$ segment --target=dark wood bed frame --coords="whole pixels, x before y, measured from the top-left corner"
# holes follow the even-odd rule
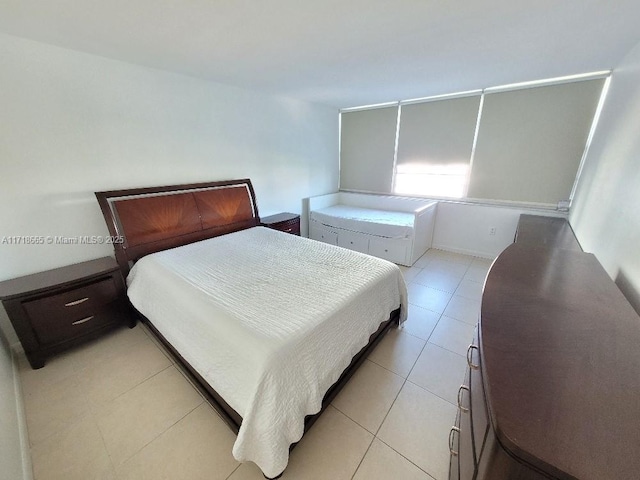
[[[260,225],[260,220],[253,187],[249,179],[236,180],[132,189],[96,192],[96,196],[111,235],[116,240],[114,244],[116,259],[125,277],[134,263],[144,255]],[[243,419],[202,377],[162,335],[150,320],[140,315],[147,326],[174,356],[181,367],[233,431],[237,434]],[[369,339],[369,343],[356,354],[337,382],[331,386],[324,396],[320,412],[305,417],[305,432],[309,429],[391,327],[399,321],[400,312],[399,308],[390,313],[389,317]]]

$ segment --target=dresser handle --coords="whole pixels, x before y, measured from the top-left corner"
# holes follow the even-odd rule
[[[451,455],[456,456],[458,456],[458,452],[453,449],[453,436],[454,432],[458,433],[459,435],[460,431],[461,430],[457,427],[453,426],[450,430],[449,435],[449,448]]]
[[[291,233],[293,229],[294,228],[287,228],[289,229],[285,229],[284,232],[287,233]]]
[[[72,325],[79,325],[87,322],[93,319],[94,318],[93,314],[92,316],[90,316],[74,322],[72,322]]]
[[[471,353],[473,349],[479,350],[477,346],[472,344],[468,346],[467,355],[467,363],[470,368],[474,370],[479,370],[480,366],[473,363],[472,362],[471,357],[472,353]]]
[[[78,305],[85,302],[85,301],[89,300],[89,297],[86,297],[84,298],[70,302],[65,304],[65,307],[69,307]]]
[[[458,391],[457,400],[457,405],[461,412],[465,413],[469,412],[469,408],[464,407],[462,406],[461,395],[462,391],[465,390],[470,393],[470,391],[469,387],[465,385],[461,385]]]

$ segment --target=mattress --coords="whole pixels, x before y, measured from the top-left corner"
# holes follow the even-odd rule
[[[290,445],[300,440],[304,431],[304,416],[318,413],[325,393],[347,367],[351,360],[394,309],[402,306],[401,321],[406,317],[406,286],[399,268],[387,261],[334,246],[260,227],[256,227],[146,256],[137,262],[127,278],[129,299],[136,307],[243,419],[233,451],[237,461],[254,461],[269,478],[279,475],[287,465]]]
[[[412,236],[414,228],[414,221],[415,217],[413,213],[379,210],[341,205],[336,205],[326,208],[310,211],[310,220],[330,226],[353,231],[389,238],[406,238]]]

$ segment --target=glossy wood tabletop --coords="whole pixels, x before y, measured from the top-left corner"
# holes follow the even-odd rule
[[[516,238],[516,243],[524,243],[538,247],[551,247],[579,251],[583,251],[578,242],[570,225],[565,218],[521,214],[519,220]]]
[[[564,249],[535,248],[525,243],[515,243],[507,248],[496,260],[486,280],[481,311],[481,350],[491,421],[501,444],[517,458],[562,479],[640,479],[640,318],[593,255]]]
[[[0,282],[0,299],[7,300],[16,297],[22,296],[28,293],[33,294],[43,291],[47,291],[53,288],[63,288],[79,279],[100,275],[118,269],[118,265],[112,257],[103,257],[97,259],[70,265],[46,271],[20,277]]]

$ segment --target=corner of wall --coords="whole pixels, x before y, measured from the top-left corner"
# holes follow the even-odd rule
[[[23,353],[22,345],[18,344],[11,347],[11,353],[16,405],[16,411],[18,423],[18,429],[20,445],[23,480],[34,480],[28,436],[24,406],[24,399],[21,384],[17,357]]]
[[[614,280],[616,284],[622,293],[637,313],[640,315],[640,294],[639,287],[632,282],[624,268],[619,270]]]
[[[640,126],[640,87],[640,42],[621,61],[613,70],[610,87],[584,166],[571,210],[570,221],[577,238],[585,250],[594,254],[636,310],[640,312],[640,264],[637,239],[640,234],[640,213],[637,206],[640,201],[638,158],[640,154],[640,138],[637,133]]]
[[[2,473],[8,475],[6,478],[25,480],[33,480],[33,475],[24,409],[24,404],[18,366],[18,357],[22,348],[11,348],[4,334],[0,330],[0,423],[2,427],[0,431],[0,443],[4,446],[0,451],[0,463],[2,467]]]
[[[12,348],[17,345],[21,348],[17,335],[12,325],[4,307],[0,303],[0,334],[3,335],[8,346],[9,344]]]

